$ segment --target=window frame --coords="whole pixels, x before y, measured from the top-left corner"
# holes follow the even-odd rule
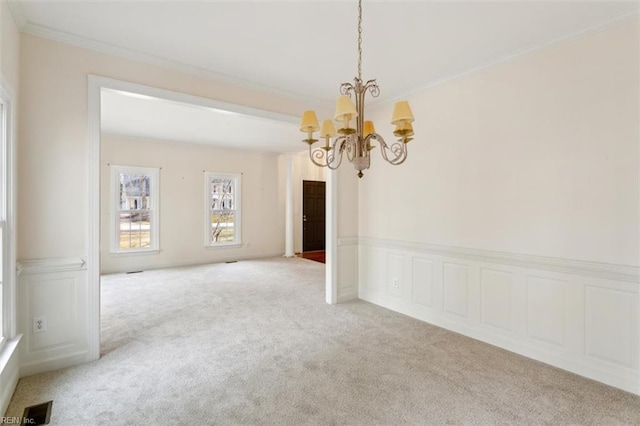
[[[115,165],[111,165],[110,187],[111,197],[110,214],[111,212],[110,255],[117,255],[152,254],[160,253],[159,244],[160,238],[159,233],[160,213],[159,204],[160,168],[148,167]],[[137,174],[148,175],[150,178],[150,194],[151,202],[149,207],[150,227],[150,248],[134,248],[124,249],[120,248],[119,242],[120,234],[119,230],[120,224],[120,213],[122,210],[120,207],[120,182],[119,177],[121,173],[124,174]]]
[[[15,94],[11,86],[0,72],[0,102],[2,106],[0,113],[0,120],[2,120],[2,130],[0,134],[0,171],[2,175],[0,181],[0,203],[2,227],[0,243],[2,247],[1,253],[2,263],[0,282],[0,355],[8,343],[17,336],[17,308],[16,285],[17,274],[16,269],[17,264],[16,255],[16,231],[15,227],[16,209],[16,196],[15,189],[16,173],[15,164],[16,160],[15,147],[15,126],[16,118],[14,109],[15,101]]]
[[[242,173],[205,172],[204,173],[204,242],[205,248],[235,248],[242,247],[242,234],[241,230],[242,206]],[[213,179],[234,179],[234,209],[220,209],[224,210],[234,211],[234,241],[226,242],[215,242],[211,241],[211,215],[213,211],[211,208],[212,199],[210,191],[210,184]]]

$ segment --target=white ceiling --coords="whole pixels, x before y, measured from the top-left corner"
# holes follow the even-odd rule
[[[87,1],[23,0],[10,3],[12,12],[22,31],[213,77],[217,79],[304,100],[314,107],[330,108],[342,82],[351,81],[357,72],[356,29],[357,1],[188,1],[151,1],[93,0]],[[528,2],[516,1],[385,1],[363,0],[363,79],[377,78],[381,91],[380,102],[396,99],[418,89],[499,61],[638,16],[638,2],[587,1]],[[148,131],[152,126],[137,127],[120,112],[135,106],[142,109],[140,124],[153,116],[162,117],[170,109],[188,122],[186,110],[212,121],[210,126],[202,121],[203,133],[193,135],[193,139],[222,141],[243,146],[257,136],[217,133],[235,126],[245,129],[253,128],[252,124],[241,124],[226,116],[222,119],[210,111],[164,104],[167,109],[161,114],[159,102],[143,103],[141,98],[113,98],[106,103],[105,125],[118,133]],[[168,136],[177,131],[175,119],[158,122],[158,132]],[[273,139],[282,140],[285,124],[271,135],[262,130],[256,132],[269,145]],[[183,130],[188,133],[201,126],[191,122]],[[259,122],[271,129],[274,123]],[[111,102],[119,106],[109,112]]]
[[[119,91],[103,89],[101,93],[101,130],[107,133],[182,142],[207,144],[216,146],[240,149],[247,149],[276,152],[291,152],[300,151],[308,147],[302,141],[304,135],[299,132],[297,124],[280,120],[251,116],[219,109]]]

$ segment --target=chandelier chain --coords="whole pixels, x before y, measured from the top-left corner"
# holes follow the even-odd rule
[[[361,77],[362,71],[362,0],[359,0],[358,3],[358,79],[362,81],[362,75]]]

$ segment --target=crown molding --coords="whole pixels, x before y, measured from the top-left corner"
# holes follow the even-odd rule
[[[148,64],[162,68],[172,70],[249,90],[300,102],[309,107],[314,107],[321,110],[329,108],[329,103],[322,99],[307,96],[297,93],[237,78],[226,74],[215,72],[211,70],[156,56],[94,40],[44,26],[33,24],[27,21],[21,28],[22,32],[50,40],[105,54]]]
[[[640,8],[634,11],[615,16],[605,21],[587,28],[546,41],[493,60],[488,61],[472,68],[437,79],[420,86],[414,89],[388,99],[371,102],[367,107],[380,108],[390,105],[400,100],[404,100],[433,87],[461,78],[481,72],[491,67],[512,61],[533,53],[554,48],[565,43],[579,39],[629,22],[640,17]]]
[[[640,280],[640,268],[636,266],[612,264],[561,258],[503,252],[469,248],[457,247],[424,243],[374,238],[368,237],[359,237],[358,241],[360,245],[407,251],[423,252],[441,256],[453,257],[526,268],[539,269],[584,276],[589,276],[639,284]]]
[[[27,22],[21,2],[17,1],[6,1],[11,14],[13,20],[17,27],[21,31],[27,24]]]

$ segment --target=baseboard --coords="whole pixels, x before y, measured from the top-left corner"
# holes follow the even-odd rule
[[[340,303],[352,300],[358,299],[358,295],[357,288],[353,288],[344,293],[342,293],[342,289],[337,299],[337,303]]]
[[[0,416],[4,416],[6,412],[18,382],[19,378],[19,353],[18,348],[22,335],[20,335],[5,344],[0,353],[0,387],[2,391],[0,395]]]
[[[226,256],[220,257],[213,259],[200,259],[193,261],[187,261],[163,263],[163,264],[136,267],[135,270],[146,270],[146,271],[181,267],[196,266],[209,264],[222,263],[233,261],[251,260],[275,257],[283,257],[285,252],[280,251],[276,252],[259,253],[248,255]],[[101,271],[101,275],[110,274],[125,273],[131,270],[128,268],[121,268],[119,269]]]
[[[88,355],[88,351],[85,350],[57,357],[34,362],[28,364],[20,365],[20,377],[25,377],[50,371],[58,370],[87,362],[89,358]]]

